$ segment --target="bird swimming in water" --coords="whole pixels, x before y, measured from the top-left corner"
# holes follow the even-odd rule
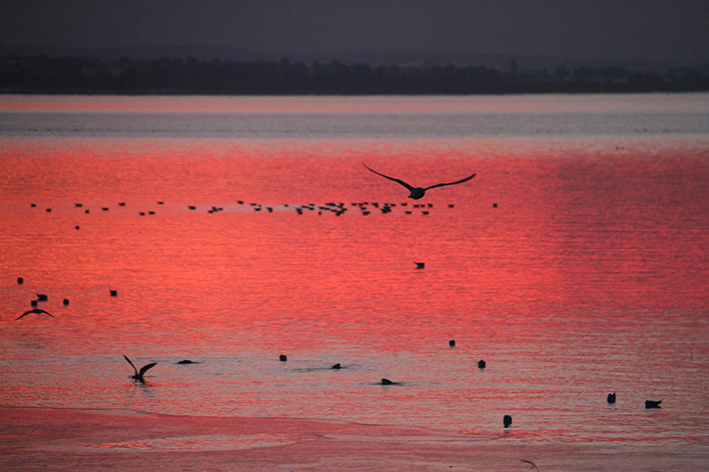
[[[332,368],[336,370],[341,369],[341,364],[339,363],[337,363],[333,365]]]
[[[416,265],[416,269],[424,269],[425,267],[425,262],[414,262]]]
[[[444,183],[437,184],[426,188],[414,187],[399,179],[387,176],[376,171],[363,164],[368,170],[387,179],[394,181],[407,188],[410,192],[409,198],[415,199],[416,200],[420,199],[424,196],[426,191],[435,188],[449,185],[453,185],[465,182],[471,179],[477,175],[473,174],[463,179],[454,182]]]
[[[607,403],[610,404],[614,404],[616,401],[616,394],[614,391],[613,393],[609,393],[607,397]]]
[[[661,400],[659,401],[647,400],[645,402],[645,408],[648,409],[657,408],[661,408],[660,403],[663,401]]]
[[[509,415],[504,415],[503,420],[503,424],[505,428],[508,428],[512,423],[512,417]]]
[[[45,314],[53,318],[56,318],[48,312],[44,310],[36,308],[32,309],[25,312],[17,318],[15,319],[18,320],[24,317],[29,314],[33,313],[40,314]]]
[[[124,357],[129,364],[134,368],[135,374],[130,377],[137,381],[144,382],[144,378],[143,377],[146,372],[158,363],[151,363],[144,366],[138,371],[136,367],[128,357],[124,355]]]
[[[382,378],[381,380],[381,384],[384,385],[397,385],[398,383],[399,382],[394,382],[386,378]]]
[[[481,370],[482,369],[486,368],[486,362],[483,360],[481,360],[478,362],[478,366]]]

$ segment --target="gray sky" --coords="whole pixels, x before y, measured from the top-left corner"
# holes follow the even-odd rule
[[[80,47],[131,46],[223,46],[268,52],[332,52],[459,51],[477,53],[536,54],[580,58],[677,61],[709,63],[709,0],[502,0],[486,1],[464,0],[260,0],[256,1],[176,0],[0,0],[0,45]]]

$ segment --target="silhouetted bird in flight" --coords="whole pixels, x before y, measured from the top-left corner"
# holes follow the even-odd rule
[[[607,397],[607,402],[610,404],[614,404],[616,401],[616,394],[615,392],[613,393],[609,393]]]
[[[158,363],[151,363],[144,366],[138,371],[136,367],[128,357],[124,355],[124,357],[129,364],[133,367],[135,374],[130,377],[136,380],[144,383],[144,379],[143,377],[146,372]]]
[[[424,196],[426,191],[434,188],[443,186],[459,184],[467,181],[473,178],[477,174],[473,174],[470,176],[465,178],[454,182],[444,183],[437,184],[426,188],[414,187],[399,179],[387,176],[376,171],[363,164],[368,170],[387,179],[394,181],[407,188],[410,192],[409,198],[415,199],[416,200],[420,199]]]
[[[33,313],[40,314],[45,314],[53,318],[56,318],[48,312],[44,310],[36,308],[32,309],[25,312],[17,318],[15,319],[18,320],[24,317],[29,314]]]

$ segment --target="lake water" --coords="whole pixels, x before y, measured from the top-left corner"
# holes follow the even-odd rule
[[[502,415],[514,417],[505,439],[550,442],[617,442],[685,448],[709,446],[709,94],[663,95],[456,97],[101,97],[0,96],[0,406],[123,408],[173,414],[229,416],[276,416],[426,427],[488,437],[503,433]],[[470,182],[431,190],[420,201],[409,200],[404,187],[366,171],[362,164],[422,187],[478,174]],[[143,384],[132,382],[124,354],[139,364],[157,362]],[[40,292],[49,298],[38,306],[57,317],[32,314],[16,321]],[[644,409],[647,400],[662,400],[662,409]],[[607,405],[609,392],[617,392],[617,404]],[[400,384],[382,387],[384,376]],[[200,362],[178,366],[182,358]]]

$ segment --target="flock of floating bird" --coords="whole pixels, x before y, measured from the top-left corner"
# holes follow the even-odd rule
[[[468,181],[475,177],[475,173],[467,177],[453,182],[436,184],[425,188],[413,186],[399,179],[385,175],[374,170],[363,164],[366,169],[373,173],[399,184],[407,189],[411,193],[407,198],[418,200],[422,198],[428,190],[439,187],[460,184]],[[293,208],[300,216],[306,211],[317,211],[319,215],[324,211],[340,216],[348,210],[344,203],[327,203],[323,205],[310,204],[294,206],[284,205],[284,208]],[[380,210],[384,214],[391,213],[396,204],[392,203],[384,203],[380,207],[380,203],[361,202],[350,204],[354,207],[359,207],[363,216],[371,213],[370,206]],[[130,377],[135,381],[144,383],[144,374],[156,365],[156,362],[145,365],[139,371],[128,357],[124,355],[125,360],[130,364],[135,373]],[[20,315],[16,321],[30,314],[43,314],[56,318],[47,311],[37,308],[33,308]],[[274,207],[266,206],[256,203],[249,204],[257,212],[265,210],[270,213],[274,212]],[[427,215],[433,204],[414,204],[411,208],[421,209],[421,214]],[[645,409],[659,408],[662,401],[645,400]],[[379,383],[384,386],[399,385],[399,383],[383,377]],[[504,414],[503,421],[504,428],[509,428],[512,423],[512,417]],[[607,403],[613,405],[616,401],[616,392],[607,394]],[[32,306],[36,307],[37,301],[47,301],[47,295],[38,294],[38,300],[32,300]],[[207,212],[212,213],[223,211],[223,207],[212,206]],[[425,269],[425,262],[414,262],[416,269]],[[477,367],[482,370],[486,368],[486,360],[480,360]],[[140,211],[139,216],[154,215],[155,211]],[[192,364],[198,363],[190,360],[182,360],[177,364]],[[278,357],[281,362],[287,362],[287,356],[282,354]],[[337,370],[342,368],[341,363],[336,363],[331,368]],[[452,349],[456,344],[455,340],[450,340],[449,345]],[[83,203],[75,203],[75,208],[83,208]],[[117,296],[116,290],[110,290],[110,296]],[[188,210],[194,210],[198,208],[194,205],[189,205]],[[109,211],[109,207],[101,207],[101,211]],[[119,202],[119,206],[126,207],[126,202]],[[17,283],[22,284],[23,280],[20,276]],[[164,205],[164,201],[158,201],[157,205]],[[400,203],[401,207],[407,207],[407,203]],[[244,201],[239,200],[238,205],[244,205]],[[412,210],[405,210],[404,213],[411,214]],[[68,305],[68,300],[64,298],[64,305]],[[90,209],[85,209],[84,213],[90,213]],[[497,209],[497,204],[493,202],[493,207]],[[47,208],[46,212],[51,212],[52,208]],[[453,208],[453,204],[448,204],[449,208]],[[37,207],[32,202],[31,207]]]
[[[294,209],[298,215],[302,215],[307,212],[316,212],[321,215],[325,212],[329,212],[337,216],[344,214],[349,209],[345,203],[328,202],[324,204],[309,203],[297,205],[285,204],[281,207],[271,205],[267,207],[260,203],[249,203],[248,206],[252,207],[254,211],[259,212],[264,210],[270,214],[279,209]],[[349,206],[358,208],[365,217],[378,209],[383,214],[391,213],[397,206],[403,209],[403,213],[409,215],[419,211],[421,215],[428,215],[434,204],[413,204],[409,207],[408,202],[397,203],[361,202],[352,202]],[[407,198],[418,200],[422,198],[428,190],[444,186],[454,185],[466,182],[474,178],[476,173],[454,182],[436,184],[425,188],[413,186],[399,179],[382,174],[363,164],[366,169],[389,180],[396,182],[406,188],[411,193]],[[206,209],[209,214],[224,211],[224,207],[211,205]],[[143,216],[156,215],[156,210],[139,210],[138,215]],[[74,203],[74,207],[82,209],[87,215],[92,210],[84,207],[83,203]],[[187,205],[188,210],[193,211],[198,209],[197,205]],[[107,206],[100,206],[100,211],[107,212],[111,208]],[[238,200],[237,205],[247,205],[243,200]],[[127,202],[118,202],[119,207],[125,207]],[[46,212],[51,213],[53,208],[45,208]],[[158,201],[157,205],[164,205],[164,201]],[[31,207],[37,207],[37,203],[30,203]],[[497,209],[497,203],[493,203],[492,207]],[[448,208],[453,208],[454,204],[448,204]],[[80,226],[76,226],[77,231]]]
[[[157,365],[157,362],[150,363],[138,369],[128,357],[124,355],[125,360],[130,364],[134,371],[134,374],[130,376],[134,381],[145,383],[144,375],[147,371]],[[44,314],[56,319],[56,317],[43,309],[33,308],[21,314],[16,320],[19,320],[30,314]],[[661,408],[660,404],[663,400],[645,400],[645,409]],[[383,378],[377,383],[385,386],[400,385],[400,382],[393,381],[387,378]],[[38,301],[48,302],[48,296],[45,294],[37,294],[37,300],[32,300],[32,305],[35,307]],[[512,423],[512,417],[504,414],[503,423],[504,428],[509,428]],[[616,403],[616,392],[607,394],[607,403],[611,405]],[[481,371],[487,368],[487,361],[480,359],[477,364]],[[179,364],[196,364],[201,363],[186,359],[176,363]],[[283,362],[287,362],[288,358],[284,353],[279,356],[279,361]],[[341,362],[332,365],[331,369],[338,370],[342,368]],[[417,269],[423,269],[426,265],[422,262],[415,262]],[[454,348],[457,342],[453,339],[449,341],[449,347]],[[116,290],[110,290],[110,295],[114,297],[118,295]],[[24,284],[24,279],[21,277],[17,278],[18,284]],[[64,298],[63,303],[65,306],[69,304],[68,300]]]
[[[43,309],[37,308],[39,302],[48,302],[49,300],[48,295],[40,293],[36,293],[36,299],[30,300],[30,303],[33,308],[24,312],[14,320],[18,321],[28,315],[32,314],[36,314],[40,315],[43,314],[56,319],[56,317],[47,311]],[[118,293],[117,290],[110,289],[108,294],[112,297],[117,297]],[[24,285],[24,277],[18,277],[17,280],[18,285]],[[66,297],[62,301],[63,306],[67,306],[71,303]]]
[[[299,215],[310,213],[319,215],[330,214],[340,217],[351,209],[358,210],[363,217],[378,212],[382,214],[390,214],[398,210],[405,215],[429,215],[434,207],[432,203],[410,204],[406,202],[397,203],[391,202],[372,202],[368,201],[347,203],[337,202],[297,204],[267,205],[260,203],[248,203],[242,200],[237,200],[234,204],[245,208],[249,208],[256,212],[272,213],[282,211],[294,211]],[[225,206],[204,205],[200,207],[211,214],[225,211]],[[152,216],[158,214],[158,210],[148,210],[142,209],[135,212],[140,216]],[[83,203],[74,203],[74,209],[78,208],[88,215],[92,210],[84,207]],[[201,210],[199,205],[186,205],[187,211],[196,211]],[[100,211],[107,212],[111,209],[110,206],[101,206]],[[126,202],[120,202],[119,206],[126,207]],[[46,208],[46,212],[51,213],[53,208]],[[36,208],[37,203],[30,203],[31,207]],[[454,208],[454,204],[448,204],[447,208]],[[158,205],[164,205],[164,202],[157,202]],[[497,208],[497,204],[493,204],[493,208]],[[76,226],[77,231],[80,226]]]
[[[145,383],[144,374],[158,363],[154,362],[143,366],[139,371],[130,359],[124,355],[125,360],[134,368],[134,374],[130,377],[138,382]],[[661,408],[660,404],[663,400],[645,400],[645,408],[650,409]],[[393,381],[387,378],[382,378],[378,384],[385,386],[401,385],[400,382]],[[512,417],[507,414],[503,416],[503,428],[509,428],[512,423]],[[607,403],[611,405],[616,403],[616,392],[607,394]],[[485,359],[478,361],[478,367],[481,371],[487,368]],[[176,364],[193,364],[198,363],[191,360],[181,360]],[[288,357],[282,353],[279,357],[279,361],[287,363]],[[331,369],[336,370],[342,369],[341,363],[337,363],[331,366]],[[449,345],[451,348],[456,346],[455,340],[450,340]]]
[[[157,365],[157,362],[150,363],[138,369],[128,357],[124,355],[125,360],[130,364],[134,371],[134,374],[130,376],[134,381],[145,383],[144,375],[147,371]],[[22,313],[16,320],[19,320],[30,314],[43,314],[56,319],[56,317],[45,310],[37,308],[33,308]],[[663,400],[645,400],[645,408],[650,409],[661,408],[660,404]],[[37,300],[31,300],[32,307],[36,306],[38,302],[47,302],[49,297],[45,294],[37,294]],[[379,383],[384,386],[400,385],[400,382],[393,381],[387,378],[382,378]],[[509,428],[512,423],[512,417],[504,414],[503,423],[504,428]],[[616,392],[607,394],[607,403],[611,405],[616,403]],[[477,364],[480,370],[486,369],[487,365],[486,361],[481,359]],[[196,364],[200,363],[186,359],[176,363],[179,364]],[[417,270],[425,268],[425,263],[421,262],[415,262]],[[341,362],[332,365],[331,369],[338,370],[342,368]],[[278,359],[282,362],[289,360],[285,354],[281,354]],[[449,347],[454,348],[457,342],[453,339],[449,341]],[[110,290],[110,296],[117,297],[117,290]],[[16,280],[20,285],[24,283],[24,279],[20,277]],[[68,299],[64,299],[63,303],[66,307],[69,303]]]

